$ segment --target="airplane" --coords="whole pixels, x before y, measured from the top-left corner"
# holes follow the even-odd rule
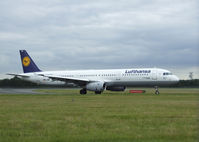
[[[95,70],[77,70],[55,71],[44,71],[40,70],[29,55],[26,50],[19,50],[20,53],[23,70],[24,73],[18,74],[7,74],[10,75],[16,76],[24,80],[39,84],[52,85],[73,85],[81,87],[80,94],[87,94],[87,91],[93,91],[97,94],[101,94],[104,90],[115,91],[124,91],[126,87],[143,86],[154,86],[156,89],[155,94],[159,94],[157,86],[169,86],[175,84],[179,82],[179,78],[175,75],[174,75],[169,71],[164,69],[156,68],[139,68],[121,69],[117,69]]]

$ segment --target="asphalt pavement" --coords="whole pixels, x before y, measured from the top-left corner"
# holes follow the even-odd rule
[[[0,88],[0,94],[41,94],[41,93],[34,91],[36,90],[38,89],[34,89],[28,88],[29,89],[25,88]]]

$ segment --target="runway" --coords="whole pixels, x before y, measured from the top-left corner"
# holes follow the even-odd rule
[[[0,88],[0,94],[41,94],[41,93],[34,91],[38,89],[28,88],[29,89],[25,88]]]

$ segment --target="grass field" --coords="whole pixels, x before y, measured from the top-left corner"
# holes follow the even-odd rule
[[[41,94],[28,95],[24,94],[18,95],[8,95],[4,94],[0,95],[0,142],[135,142],[198,142],[199,138],[199,89],[160,89],[161,95],[153,95],[154,90],[150,89],[146,89],[146,94],[129,94],[128,91],[124,92],[105,92],[101,95],[96,95],[90,92],[86,95],[83,96],[79,95],[79,90],[65,90],[38,90]],[[42,94],[44,92],[47,94]]]

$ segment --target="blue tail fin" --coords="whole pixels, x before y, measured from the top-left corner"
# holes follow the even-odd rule
[[[27,50],[20,50],[21,60],[24,73],[35,72],[40,72],[41,71],[34,62],[31,58],[26,51]]]

